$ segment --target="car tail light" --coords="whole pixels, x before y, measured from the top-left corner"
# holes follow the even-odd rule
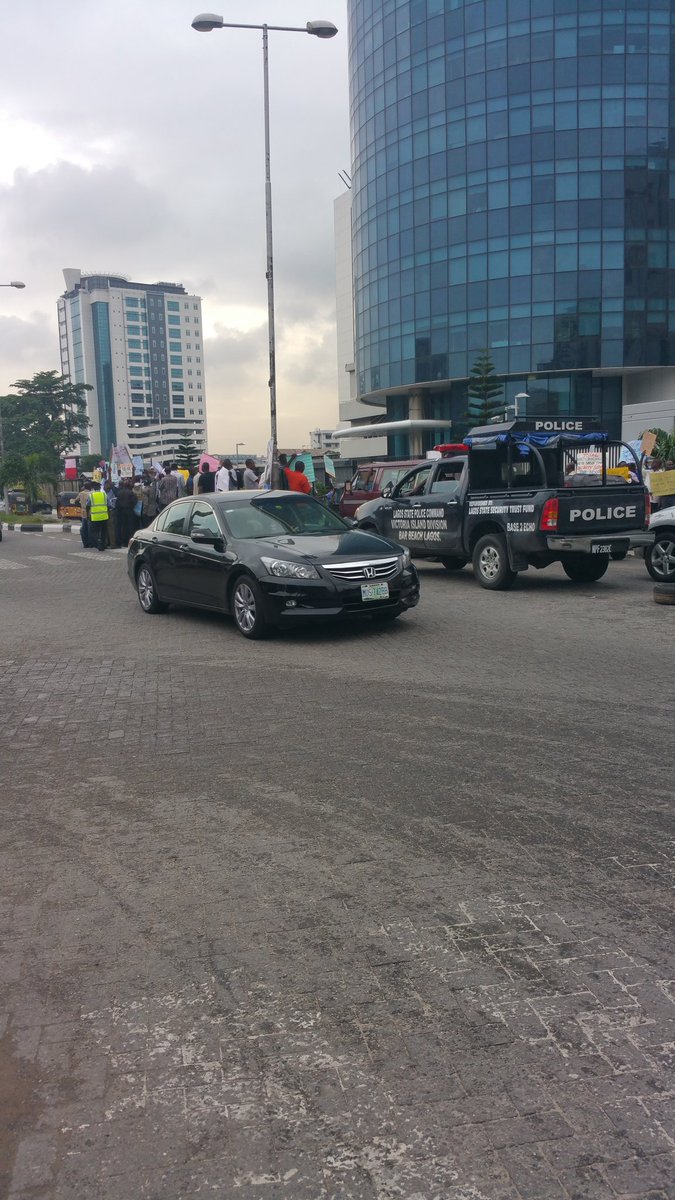
[[[651,496],[649,492],[645,489],[645,528],[649,527],[651,515]]]
[[[554,497],[547,500],[544,505],[541,516],[539,527],[541,531],[554,531],[558,529],[559,509],[559,499]]]

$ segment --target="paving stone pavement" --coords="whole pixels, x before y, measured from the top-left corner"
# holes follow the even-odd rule
[[[11,544],[18,568],[0,576],[0,806],[0,1196],[20,1200],[186,1200],[204,1196],[255,1200],[554,1200],[561,1198],[660,1200],[673,1196],[675,973],[667,951],[672,922],[672,726],[671,614],[653,605],[642,563],[617,564],[608,584],[574,590],[553,572],[527,579],[505,597],[479,591],[467,571],[455,579],[426,566],[421,607],[395,630],[312,630],[252,646],[216,616],[176,610],[156,619],[143,616],[125,579],[123,556],[84,555],[52,534]]]

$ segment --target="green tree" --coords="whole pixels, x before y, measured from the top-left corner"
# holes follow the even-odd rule
[[[55,469],[53,455],[34,453],[23,455],[12,452],[5,455],[0,467],[0,489],[22,486],[31,508],[40,495],[41,487],[46,484],[56,485],[59,472]]]
[[[99,466],[102,458],[101,454],[89,454],[81,456],[79,463],[79,470],[82,472],[90,472]]]
[[[477,356],[471,369],[468,387],[468,404],[467,419],[475,424],[485,424],[504,410],[503,384],[497,374],[488,350],[487,349]]]
[[[176,460],[179,467],[188,470],[197,469],[199,462],[198,450],[193,437],[189,432],[183,432],[176,449]]]
[[[0,397],[4,450],[5,456],[18,455],[24,458],[35,455],[48,457],[57,471],[60,458],[86,438],[89,421],[86,414],[86,392],[91,389],[89,385],[72,383],[54,371],[37,372],[31,379],[18,380],[13,386],[17,394]]]

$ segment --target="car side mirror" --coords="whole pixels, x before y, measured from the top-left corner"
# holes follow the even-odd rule
[[[382,491],[382,497],[391,497],[393,490],[393,484],[389,481],[384,487]]]
[[[205,545],[214,545],[214,546],[223,541],[221,536],[204,529],[195,529],[190,535],[192,541],[198,544]]]
[[[358,522],[354,518],[348,517],[341,518],[348,527],[353,528],[357,526]]]

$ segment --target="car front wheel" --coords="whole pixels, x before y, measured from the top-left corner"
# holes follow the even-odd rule
[[[136,583],[139,602],[143,611],[149,614],[154,614],[166,611],[167,605],[158,599],[156,584],[151,568],[144,563],[137,572]]]
[[[659,534],[652,546],[648,547],[645,556],[645,565],[650,576],[656,583],[675,583],[675,533]]]
[[[506,543],[503,537],[496,533],[485,535],[478,540],[473,552],[472,563],[475,575],[482,587],[491,590],[505,590],[511,587],[515,580],[517,574],[510,568]]]
[[[232,595],[232,611],[235,623],[240,633],[245,637],[251,639],[259,639],[264,637],[271,631],[264,613],[262,592],[255,580],[247,576],[239,579],[235,584]]]

